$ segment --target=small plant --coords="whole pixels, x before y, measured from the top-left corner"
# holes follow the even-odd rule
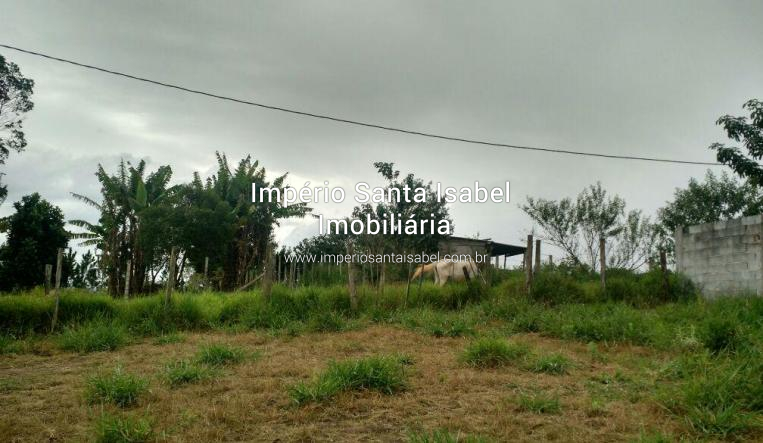
[[[461,357],[462,361],[470,365],[478,367],[496,367],[511,363],[525,357],[529,352],[529,347],[523,344],[515,343],[511,343],[501,339],[495,338],[481,338],[468,345]]]
[[[446,429],[438,429],[430,433],[416,432],[409,433],[408,438],[408,443],[487,443],[491,441],[486,438],[472,435],[463,434],[459,432],[455,433],[451,432]]]
[[[375,390],[389,395],[407,388],[406,376],[403,364],[397,356],[382,356],[348,360],[337,362],[330,362],[326,371],[322,372],[312,381],[299,383],[289,388],[289,392],[293,401],[299,405],[309,402],[316,402],[325,400],[343,391],[360,390]]]
[[[560,354],[552,354],[539,357],[533,364],[531,368],[534,372],[545,373],[557,375],[562,375],[567,373],[572,364],[568,358]]]
[[[586,415],[589,417],[595,417],[606,416],[607,412],[606,404],[602,401],[597,399],[591,399],[589,406],[586,410]]]
[[[213,367],[220,367],[239,363],[245,359],[247,353],[242,349],[222,344],[210,344],[202,347],[196,354],[196,362]]]
[[[99,418],[96,423],[96,443],[142,443],[151,441],[153,437],[153,431],[151,419],[147,417],[125,416],[120,416],[104,413]]]
[[[147,390],[148,382],[144,379],[132,374],[126,373],[121,366],[117,366],[114,370],[109,373],[100,374],[92,377],[87,380],[86,385],[85,397],[89,403],[111,403],[121,407],[129,407],[135,405],[142,394]]]
[[[211,378],[217,373],[209,367],[197,363],[186,360],[178,360],[168,363],[164,368],[164,377],[171,387],[177,387],[185,384],[194,383]]]
[[[185,336],[181,334],[177,333],[167,333],[169,334],[164,334],[154,339],[154,345],[166,345],[171,344],[180,343],[185,341]]]
[[[60,347],[65,350],[83,353],[114,350],[124,345],[128,342],[128,337],[126,332],[122,326],[115,323],[104,322],[96,320],[84,324],[78,327],[67,327],[62,334],[59,340]]]
[[[520,395],[518,399],[518,406],[520,410],[532,412],[538,414],[558,414],[561,410],[561,405],[558,397],[540,393],[530,395]]]

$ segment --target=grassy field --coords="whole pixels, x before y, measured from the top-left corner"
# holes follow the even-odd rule
[[[414,288],[406,301],[404,285],[389,285],[383,294],[362,287],[359,312],[351,312],[344,287],[290,289],[278,286],[267,303],[257,292],[238,294],[177,294],[168,308],[158,296],[126,301],[73,292],[62,296],[60,330],[48,335],[52,301],[38,294],[0,296],[0,404],[5,412],[0,419],[0,434],[12,441],[389,441],[433,442],[478,441],[702,441],[763,439],[763,298],[737,298],[706,302],[693,300],[647,305],[625,301],[531,301],[512,290],[516,282],[509,278],[488,289],[459,286]]]

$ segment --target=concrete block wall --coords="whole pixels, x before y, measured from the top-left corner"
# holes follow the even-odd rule
[[[732,220],[685,227],[675,232],[676,264],[677,271],[682,272],[699,285],[704,295],[710,298],[720,295],[749,294],[763,295],[763,243],[760,238],[763,233],[763,216],[757,215]]]

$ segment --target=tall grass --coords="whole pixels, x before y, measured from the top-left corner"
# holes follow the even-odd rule
[[[377,356],[365,358],[330,362],[327,369],[316,376],[312,381],[299,383],[289,388],[289,393],[294,403],[299,405],[311,402],[318,402],[326,400],[343,391],[364,390],[375,390],[389,395],[407,388],[406,374],[404,362],[398,357],[392,356]]]
[[[503,339],[487,337],[475,340],[468,345],[461,356],[461,360],[469,365],[479,367],[496,367],[520,361],[529,354],[530,350],[528,346],[520,343],[511,343]]]
[[[135,405],[138,401],[139,397],[147,391],[148,385],[147,380],[133,374],[125,372],[121,366],[118,366],[110,372],[98,374],[87,379],[86,384],[85,397],[89,403],[111,403],[120,407],[129,407]]]

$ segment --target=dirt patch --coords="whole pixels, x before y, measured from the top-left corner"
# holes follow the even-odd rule
[[[161,440],[190,442],[235,441],[405,441],[410,431],[428,431],[441,428],[489,437],[502,441],[629,441],[645,431],[675,432],[678,425],[660,410],[638,384],[644,370],[630,363],[651,354],[642,348],[621,347],[605,349],[606,360],[595,360],[585,345],[523,334],[514,337],[531,345],[536,353],[561,352],[575,362],[567,375],[537,374],[516,366],[485,370],[466,367],[457,360],[468,338],[436,338],[393,327],[374,326],[361,330],[328,334],[311,334],[293,338],[270,336],[262,332],[186,334],[186,342],[157,346],[150,340],[117,351],[82,355],[52,351],[50,356],[24,355],[0,357],[0,434],[12,441],[85,441],[93,438],[93,424],[102,407],[85,404],[82,396],[86,376],[121,363],[126,370],[151,378],[151,393],[130,411],[151,416],[158,436]],[[308,380],[332,359],[368,356],[378,354],[406,354],[415,362],[410,368],[410,388],[401,394],[385,395],[374,392],[345,393],[328,402],[298,407],[291,404],[286,387],[301,380]],[[162,364],[174,358],[190,358],[202,343],[226,343],[259,352],[259,358],[224,370],[220,378],[172,390],[159,377]],[[517,397],[538,393],[558,396],[562,409],[560,413],[546,415],[519,411]]]

